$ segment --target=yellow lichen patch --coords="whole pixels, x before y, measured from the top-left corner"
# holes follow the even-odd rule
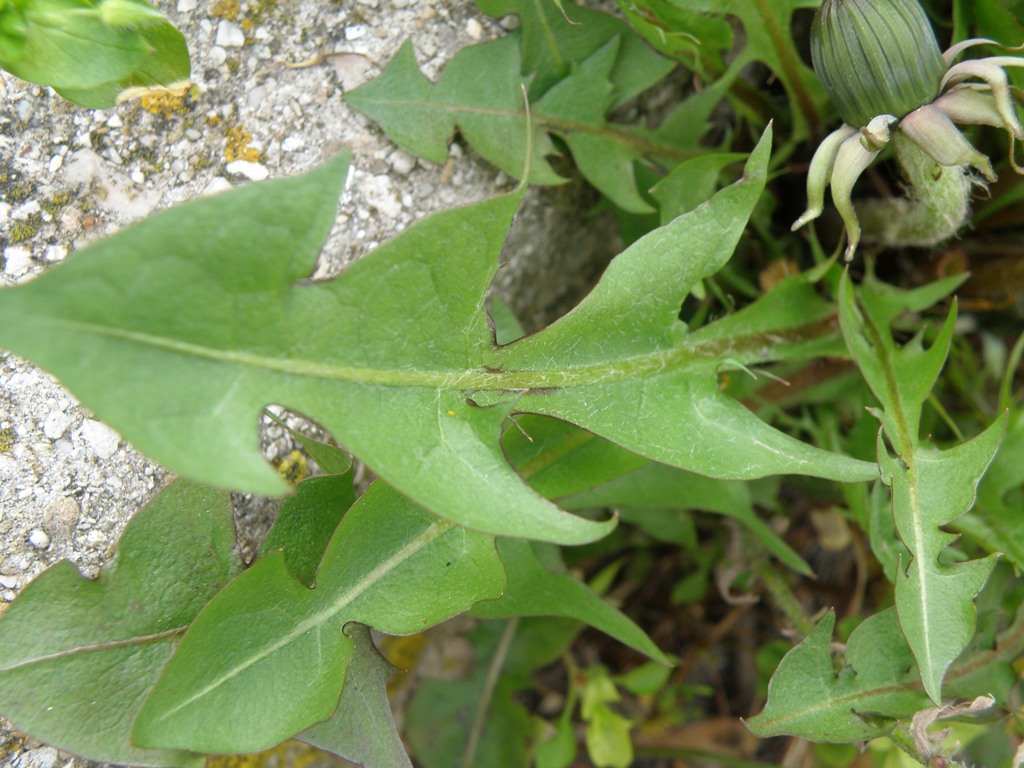
[[[309,476],[310,472],[308,461],[304,455],[298,450],[293,450],[288,456],[275,460],[274,465],[279,475],[289,483],[294,485],[300,482]]]
[[[10,450],[14,445],[16,441],[16,434],[13,428],[9,427],[0,429],[0,453],[4,453]]]
[[[225,143],[224,156],[227,161],[243,160],[251,162],[257,162],[259,158],[259,151],[249,145],[253,135],[238,124],[224,128]]]
[[[153,114],[169,117],[175,114],[179,115],[187,113],[189,109],[185,99],[188,89],[183,93],[165,91],[148,94],[141,97],[139,103],[143,109]]]
[[[38,232],[39,228],[39,222],[37,217],[29,217],[29,219],[23,220],[17,220],[12,223],[10,230],[10,242],[17,243],[33,238]]]
[[[73,201],[77,193],[76,190],[66,189],[58,192],[42,201],[40,204],[42,209],[50,216],[56,216],[61,209],[68,204]]]
[[[315,768],[348,765],[338,757],[297,741],[287,741],[269,750],[255,754],[214,757],[207,762],[207,768],[285,768]]]
[[[249,16],[248,20],[253,27],[259,22],[264,14],[276,9],[277,5],[277,0],[257,0],[257,2],[250,4],[247,12]]]
[[[219,0],[215,4],[212,11],[212,16],[231,21],[236,20],[240,12],[240,4],[239,0]]]

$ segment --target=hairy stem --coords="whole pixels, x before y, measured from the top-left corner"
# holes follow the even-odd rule
[[[863,239],[888,247],[913,246],[932,246],[953,237],[965,223],[970,213],[970,195],[972,186],[975,182],[967,166],[945,167],[939,165],[916,144],[899,131],[892,136],[897,158],[904,176],[906,197],[865,200],[857,203],[856,210],[863,232]]]
[[[807,615],[803,606],[783,576],[776,571],[770,562],[762,559],[758,564],[755,570],[764,585],[768,590],[777,607],[782,611],[793,625],[802,635],[807,636],[813,631],[815,624]]]

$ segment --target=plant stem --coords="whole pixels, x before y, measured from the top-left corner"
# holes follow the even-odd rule
[[[462,763],[462,768],[472,768],[475,764],[475,756],[486,724],[486,720],[498,681],[518,626],[519,616],[507,621],[506,626],[500,638],[489,666],[484,686],[479,699],[480,703],[467,739],[466,748]]]
[[[758,563],[755,571],[768,590],[776,604],[783,612],[796,629],[804,636],[809,635],[814,628],[814,623],[807,615],[802,605],[786,581],[767,560],[761,559]]]
[[[788,31],[780,27],[778,10],[767,0],[756,0],[756,6],[771,39],[785,75],[792,88],[794,97],[812,135],[817,135],[820,130],[816,108],[800,77],[797,61],[793,55],[792,41]]]

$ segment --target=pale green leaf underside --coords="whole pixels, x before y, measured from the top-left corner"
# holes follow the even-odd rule
[[[188,626],[206,602],[242,569],[234,550],[234,527],[228,495],[180,480],[159,495],[132,519],[122,538],[116,558],[94,582],[83,578],[69,562],[59,563],[32,582],[0,618],[0,698],[3,713],[15,726],[46,742],[92,760],[132,765],[183,766],[202,762],[200,757],[176,750],[141,749],[129,740],[132,722]]]
[[[780,353],[768,340],[773,331],[785,338],[789,325],[715,335],[715,324],[690,336],[677,317],[679,304],[693,284],[725,264],[761,191],[770,146],[766,135],[748,164],[747,176],[706,203],[637,243],[615,261],[589,298],[551,328],[505,347],[495,347],[483,302],[519,195],[508,195],[429,217],[327,283],[304,282],[332,223],[348,160],[342,157],[305,176],[252,186],[168,211],[93,246],[28,284],[0,292],[0,343],[56,373],[79,398],[141,450],[178,472],[221,486],[261,493],[282,493],[284,484],[262,459],[255,441],[256,416],[267,403],[279,403],[316,419],[345,447],[414,501],[458,523],[491,533],[573,544],[600,539],[613,524],[571,516],[528,488],[509,465],[498,443],[508,410],[535,411],[571,421],[649,458],[705,474],[740,479],[790,471],[855,482],[875,476],[875,466],[818,450],[772,429],[718,390],[716,372],[724,358],[749,365]]]
[[[366,624],[388,634],[412,634],[460,613],[480,600],[497,598],[505,584],[505,573],[491,537],[455,526],[420,509],[381,482],[371,487],[345,516],[325,554],[311,590],[291,576],[280,551],[261,560],[217,595],[196,618],[137,718],[133,734],[136,743],[210,753],[248,752],[267,748],[331,716],[337,707],[355,645],[343,631],[348,622]]]

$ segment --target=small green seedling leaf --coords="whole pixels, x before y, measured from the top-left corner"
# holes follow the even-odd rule
[[[349,622],[363,623],[389,634],[411,634],[460,613],[478,601],[497,597],[505,585],[505,574],[491,538],[459,527],[418,507],[381,482],[375,483],[345,516],[325,554],[311,590],[289,573],[282,552],[263,558],[219,594],[197,617],[136,719],[133,734],[135,743],[211,753],[251,752],[271,747],[335,713],[356,643],[342,631]]]
[[[0,618],[0,711],[18,728],[50,744],[96,761],[147,766],[202,766],[202,758],[180,750],[143,749],[129,739],[132,722],[192,620],[206,603],[242,569],[235,549],[234,526],[228,495],[181,479],[164,490],[132,519],[123,535],[115,558],[94,581],[83,578],[69,561],[60,562],[30,583]]]
[[[620,701],[621,697],[612,679],[604,667],[594,667],[587,670],[581,696],[581,717],[586,724],[585,739],[588,753],[595,766],[602,768],[626,768],[633,763],[633,750],[630,732],[634,723],[613,710],[609,705]]]
[[[366,626],[352,624],[345,628],[345,633],[353,640],[355,647],[346,675],[344,687],[337,710],[331,718],[299,734],[298,739],[318,748],[329,751],[365,768],[413,768],[396,729],[386,691],[387,678],[397,671],[377,650]]]
[[[603,705],[596,707],[586,726],[585,739],[588,753],[595,766],[602,768],[627,768],[632,765],[634,756],[631,737],[633,722],[606,706]]]

